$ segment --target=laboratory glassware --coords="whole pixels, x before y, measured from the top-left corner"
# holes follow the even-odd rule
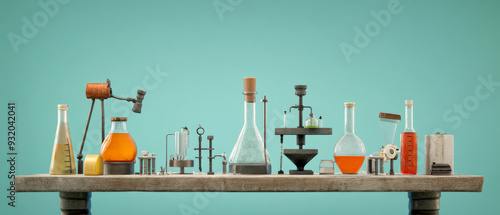
[[[68,122],[68,106],[64,104],[60,104],[58,107],[58,121],[54,143],[49,174],[54,175],[59,175],[76,174],[75,162],[74,158],[73,151],[69,129]]]
[[[305,128],[319,128],[319,120],[313,116],[313,113],[310,113],[309,117],[305,122]]]
[[[405,128],[401,134],[401,147],[400,145],[401,151],[401,174],[417,174],[417,134],[413,127],[413,100],[405,100],[405,118],[406,118],[405,122],[406,124]]]
[[[345,133],[337,142],[334,151],[334,155],[335,161],[337,165],[343,174],[356,174],[362,166],[365,158],[366,153],[364,145],[360,138],[357,137],[354,133],[354,117],[355,103],[351,102],[344,103],[345,109]]]
[[[270,174],[271,170],[270,156],[266,150],[265,150],[263,141],[256,124],[255,119],[255,105],[256,83],[256,78],[244,78],[244,124],[242,129],[230,156],[229,161],[229,173],[254,174]]]
[[[103,158],[104,162],[135,162],[135,158],[137,154],[137,148],[135,142],[130,135],[126,129],[126,125],[127,117],[113,117],[111,119],[112,123],[111,130],[104,141],[101,147],[101,155]]]

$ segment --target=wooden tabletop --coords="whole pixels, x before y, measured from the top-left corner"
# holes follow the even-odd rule
[[[421,191],[462,192],[482,192],[484,176],[459,175],[443,176],[419,175],[343,175],[339,174],[333,175],[276,175],[244,175],[222,174],[211,175],[201,174],[181,175],[177,174],[171,175],[108,175],[96,176],[74,175],[52,175],[43,174],[39,175],[33,175],[15,176],[16,192],[57,192],[61,191],[70,192],[126,192],[130,191],[153,192],[201,192],[205,191],[226,192],[416,192]]]

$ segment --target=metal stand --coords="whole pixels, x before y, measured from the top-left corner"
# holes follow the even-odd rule
[[[206,174],[210,175],[214,175],[214,172],[212,170],[212,160],[216,158],[213,156],[212,155],[212,150],[213,152],[214,148],[212,148],[212,141],[214,137],[210,135],[206,137],[209,141],[209,148],[206,150],[209,150],[209,158],[208,156],[209,162],[209,172]]]
[[[200,174],[202,171],[202,140],[202,136],[205,132],[204,128],[200,125],[199,126],[196,131],[199,136],[199,146],[198,148],[194,148],[194,150],[198,150],[199,152],[199,156],[194,158],[199,159],[199,168]]]
[[[104,162],[103,166],[104,166],[103,174],[106,175],[133,175],[134,173],[134,168],[135,162]]]
[[[409,203],[409,214],[412,215],[438,215],[439,213],[441,192],[410,192],[408,193]]]
[[[85,129],[82,141],[81,147],[78,154],[77,155],[78,162],[77,165],[77,174],[83,174],[83,163],[82,159],[83,157],[82,153],[84,146],[85,141],[89,125],[93,110],[94,105],[95,103],[95,99],[92,99],[91,107],[89,113],[88,118]],[[104,101],[105,100],[101,99],[101,122],[101,130],[102,138],[101,144],[104,140],[104,129],[105,125],[104,106]]]
[[[180,169],[180,174],[186,174],[184,170],[185,167],[193,167],[194,165],[194,160],[170,160],[169,163],[170,167],[179,167]]]
[[[281,137],[284,135],[296,135],[296,142],[300,149],[285,149],[284,154],[297,166],[297,170],[290,170],[290,175],[311,175],[315,173],[311,170],[304,170],[304,166],[313,158],[317,155],[318,151],[317,149],[303,149],[303,145],[305,145],[305,135],[332,135],[332,128],[303,128],[303,114],[302,112],[304,108],[308,108],[313,109],[309,106],[303,106],[303,98],[306,94],[307,85],[295,85],[295,93],[299,98],[299,105],[295,105],[290,108],[289,113],[293,107],[299,110],[299,124],[297,128],[275,128],[275,135],[281,135]],[[277,174],[283,174],[282,170]]]
[[[92,193],[90,192],[59,192],[60,200],[61,198],[60,203],[61,215],[91,215],[91,199]]]

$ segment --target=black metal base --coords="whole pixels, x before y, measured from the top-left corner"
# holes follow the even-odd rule
[[[242,164],[230,164],[229,167],[229,173],[244,174],[271,174],[271,164],[266,165],[264,164],[260,165]]]
[[[134,171],[134,166],[135,162],[104,162],[104,169],[103,174],[106,175],[131,175],[135,174]]]
[[[289,173],[291,175],[312,175],[315,173],[311,170],[290,170]]]
[[[408,193],[409,201],[409,214],[412,215],[439,215],[440,203],[441,192],[410,192]]]
[[[90,192],[59,192],[60,200],[61,215],[76,215],[74,214],[83,215],[91,215],[91,199],[92,193]]]
[[[194,160],[169,160],[169,166],[172,167],[179,167],[180,169],[180,174],[186,174],[184,170],[185,167],[193,167],[194,165]]]

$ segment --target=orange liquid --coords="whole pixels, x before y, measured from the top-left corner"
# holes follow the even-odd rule
[[[136,145],[134,141],[131,136],[127,133],[110,133],[106,138],[103,143],[101,147],[101,156],[105,162],[135,162],[135,158],[137,154],[137,150]]]
[[[353,174],[359,173],[358,172],[362,165],[364,161],[365,157],[363,156],[334,156],[334,158],[338,166],[342,173]]]
[[[417,152],[418,154],[417,147],[417,133],[413,132],[403,132],[401,135],[401,173],[404,174],[417,174]]]

